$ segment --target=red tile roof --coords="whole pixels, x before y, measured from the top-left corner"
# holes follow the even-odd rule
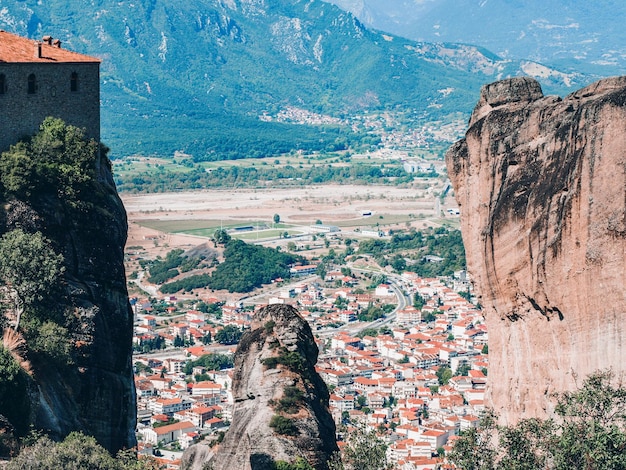
[[[0,30],[0,63],[6,62],[7,63],[100,63],[100,59],[77,53],[43,42],[41,45],[41,57],[37,57],[36,48],[37,41],[25,38]]]

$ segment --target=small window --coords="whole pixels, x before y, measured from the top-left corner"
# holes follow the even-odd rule
[[[34,74],[30,74],[28,77],[28,94],[34,94],[36,91],[36,78]]]
[[[78,91],[78,74],[75,72],[74,71],[71,75],[70,82],[70,89],[73,93],[74,92]]]
[[[6,90],[6,78],[4,74],[0,74],[0,94],[5,94]]]

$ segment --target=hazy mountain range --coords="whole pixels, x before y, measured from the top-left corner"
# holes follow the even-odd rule
[[[386,31],[419,41],[467,43],[485,47],[504,59],[536,61],[566,71],[596,74],[603,76],[626,74],[626,2],[615,0],[582,1],[578,0],[327,0],[352,12],[367,26]]]
[[[203,160],[251,155],[264,156],[294,149],[310,150],[339,147],[359,137],[346,122],[349,117],[366,111],[385,109],[434,120],[459,112],[468,116],[482,84],[509,75],[519,74],[526,65],[502,59],[484,49],[464,45],[417,42],[364,27],[357,17],[321,0],[197,0],[189,3],[176,0],[95,1],[71,0],[4,0],[0,6],[0,28],[37,39],[47,34],[61,39],[65,47],[102,58],[102,136],[116,157],[140,152],[168,155],[179,149]],[[275,116],[292,107],[344,120],[320,119],[323,124],[315,126],[276,122]],[[561,90],[580,85],[586,78],[541,68],[530,70],[543,78],[545,87]]]

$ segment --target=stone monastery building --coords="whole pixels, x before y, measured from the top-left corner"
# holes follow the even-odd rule
[[[100,141],[100,108],[99,75],[100,59],[62,49],[60,40],[45,35],[42,41],[31,40],[0,30],[0,152],[5,150],[22,138],[36,133],[43,120],[49,116],[61,118],[68,124],[85,129],[87,137]]]

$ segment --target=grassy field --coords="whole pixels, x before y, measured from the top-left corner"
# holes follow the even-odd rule
[[[239,227],[251,226],[255,227],[259,220],[241,220],[233,223],[231,219],[228,224],[224,224],[219,220],[204,219],[202,220],[141,220],[137,222],[142,226],[166,233],[179,233],[210,238],[217,229],[233,230]],[[375,214],[373,216],[334,222],[330,224],[346,229],[378,226],[382,227],[415,222],[427,218],[421,214]],[[266,229],[261,228],[257,233],[256,229],[249,231],[243,231],[239,233],[229,233],[234,237],[246,240],[254,240],[258,238],[275,238],[286,232],[291,236],[301,234],[302,230],[297,230],[298,225],[293,225],[282,223],[275,228]],[[441,219],[436,222],[448,225],[452,224],[451,220]]]
[[[156,230],[160,232],[176,234],[185,234],[209,238],[211,238],[217,229],[233,230],[239,227],[256,226],[258,220],[245,220],[235,223],[224,224],[218,220],[209,220],[144,220],[138,221],[138,224],[144,227]],[[289,236],[298,235],[304,232],[300,230],[294,229],[292,225],[282,223],[271,229],[265,229],[261,228],[258,232],[254,229],[250,231],[234,232],[229,233],[232,237],[246,240],[250,240],[270,238],[276,238],[287,232]]]
[[[230,234],[235,238],[249,241],[253,241],[257,239],[280,238],[286,231],[290,237],[293,236],[302,234],[303,232],[299,230],[284,230],[272,229],[270,230],[265,230],[241,233],[237,234]]]

